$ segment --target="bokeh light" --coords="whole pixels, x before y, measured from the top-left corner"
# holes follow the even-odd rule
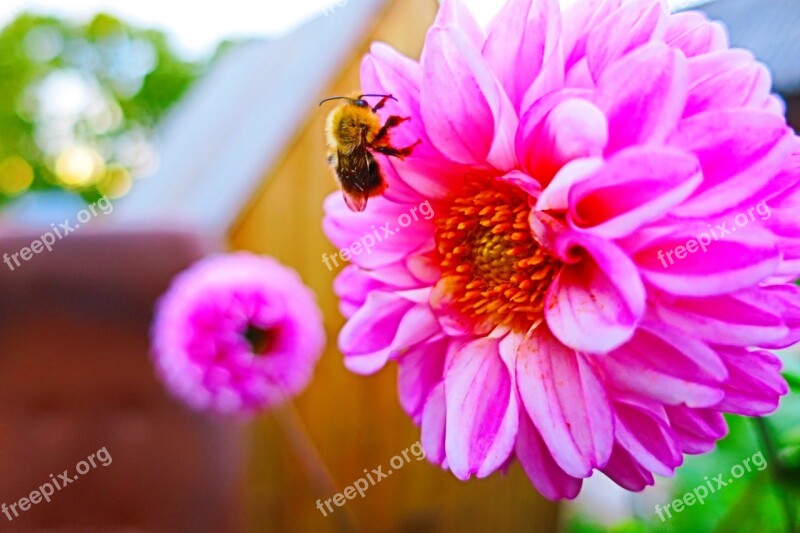
[[[23,193],[28,190],[33,182],[34,176],[34,172],[30,164],[24,158],[17,156],[11,156],[0,162],[0,193],[10,196],[15,196]]]
[[[109,165],[104,177],[97,185],[97,189],[99,193],[112,199],[116,199],[124,196],[132,189],[133,180],[130,171],[122,165]]]
[[[75,188],[87,187],[96,183],[102,178],[105,172],[105,162],[98,152],[91,147],[81,146],[74,146],[63,151],[57,158],[55,168],[57,177],[66,187]]]
[[[189,62],[177,54],[168,35],[156,29],[142,28],[102,13],[85,18],[55,17],[32,10],[20,10],[4,28],[0,19],[0,150],[0,162],[10,154],[23,157],[32,170],[33,181],[29,184],[17,170],[0,191],[0,206],[10,205],[10,198],[18,198],[27,192],[65,189],[90,202],[100,194],[125,195],[137,178],[149,175],[155,170],[158,160],[154,143],[159,122],[216,56]]]

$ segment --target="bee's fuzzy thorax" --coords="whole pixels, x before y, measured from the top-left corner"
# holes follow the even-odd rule
[[[346,153],[350,153],[358,147],[363,141],[362,137],[366,132],[366,139],[367,143],[371,142],[380,130],[381,126],[379,116],[369,108],[360,107],[348,102],[340,105],[333,109],[328,116],[326,124],[326,135],[329,148],[338,149]]]

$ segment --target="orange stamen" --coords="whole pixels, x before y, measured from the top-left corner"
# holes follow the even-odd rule
[[[560,261],[552,257],[533,239],[528,222],[530,208],[527,195],[512,186],[489,177],[468,177],[461,192],[449,199],[437,220],[436,242],[438,259],[453,302],[458,311],[480,325],[507,326],[516,331],[525,331],[542,317],[546,291],[561,266]]]

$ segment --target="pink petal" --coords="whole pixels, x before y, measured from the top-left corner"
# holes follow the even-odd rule
[[[515,145],[518,159],[523,169],[533,176],[538,178],[535,169],[540,165],[536,163],[540,161],[546,166],[553,166],[548,164],[549,156],[547,151],[539,149],[536,143],[537,139],[545,125],[545,120],[553,109],[561,103],[572,98],[593,99],[593,90],[565,88],[546,95],[535,102],[529,107],[523,110],[519,126],[516,134]],[[547,181],[539,179],[545,185]]]
[[[430,281],[426,279],[421,279],[415,271],[409,266],[408,261],[403,261],[398,263],[381,266],[379,269],[367,270],[357,267],[362,276],[366,276],[370,279],[374,280],[383,287],[389,287],[394,290],[410,290],[430,287]],[[347,281],[344,280],[336,285],[337,296],[345,297],[343,293],[348,290]],[[363,293],[364,297],[369,290]]]
[[[515,108],[519,111],[523,97],[542,71],[544,64],[556,51],[560,51],[560,7],[557,0],[509,0],[504,6],[490,24],[487,38],[483,48],[483,55],[498,77]],[[550,90],[555,89],[555,84],[551,84]]]
[[[464,169],[445,160],[435,148],[428,137],[421,119],[420,102],[420,86],[422,71],[418,63],[404,56],[385,44],[377,43],[372,45],[370,52],[363,60],[361,68],[361,85],[364,93],[391,94],[397,99],[388,101],[379,113],[384,120],[392,115],[412,118],[400,127],[392,130],[391,137],[393,145],[404,147],[422,141],[415,148],[412,156],[404,160],[379,156],[379,163],[389,185],[385,195],[389,199],[401,202],[420,202],[420,194],[426,198],[444,197],[464,175]]]
[[[786,335],[776,340],[765,342],[753,343],[765,348],[772,348],[777,349],[789,347],[800,341],[800,287],[793,284],[766,286],[764,289],[776,302],[776,307],[788,331]]]
[[[704,180],[691,199],[673,211],[679,217],[705,218],[728,211],[749,198],[776,175],[794,147],[793,133],[786,125],[784,119],[763,111],[748,109],[712,111],[695,115],[683,120],[669,140],[669,144],[695,154],[701,162]]]
[[[426,131],[435,147],[452,161],[480,166],[488,162],[500,170],[511,170],[515,165],[513,141],[518,121],[513,106],[475,47],[463,33],[453,26],[435,27],[429,31],[422,59],[423,80],[421,90],[421,112]]]
[[[780,255],[770,234],[753,226],[715,241],[707,232],[693,232],[688,228],[654,241],[635,253],[634,259],[644,279],[651,284],[675,295],[697,297],[725,294],[751,287],[774,273],[780,262]],[[704,250],[697,244],[700,239],[709,241]],[[689,245],[689,240],[696,244]]]
[[[540,195],[536,204],[536,211],[545,212],[549,211],[562,212],[569,209],[569,192],[574,185],[593,176],[602,168],[604,163],[601,158],[582,158],[570,162],[560,169]]]
[[[725,50],[714,53],[701,55],[688,61],[689,73],[689,94],[684,116],[687,117],[697,113],[719,109],[749,107],[758,109],[769,96],[772,83],[770,74],[764,65],[757,63],[749,52],[742,50]]]
[[[775,197],[769,198],[769,207],[774,210],[780,210],[785,209],[792,210],[800,208],[800,138],[796,138],[795,147],[792,153],[784,162],[781,172],[761,191],[764,193],[759,196],[767,197],[772,195]],[[768,212],[762,215],[768,215]]]
[[[414,303],[402,298],[397,297],[394,293],[381,291],[370,292],[364,305],[347,323],[342,330],[339,341],[340,348],[345,354],[356,353],[370,353],[385,348],[393,340],[400,322],[408,311],[414,307]],[[372,330],[374,326],[380,326],[376,329]]]
[[[361,66],[361,89],[364,93],[375,94],[392,94],[396,99],[389,99],[378,113],[383,121],[391,115],[412,118],[400,128],[393,129],[390,135],[393,144],[400,147],[410,146],[420,140],[420,144],[414,149],[414,157],[431,158],[439,158],[443,157],[433,147],[424,131],[419,110],[419,85],[421,77],[421,69],[418,63],[404,56],[385,44],[377,43],[372,46],[369,54],[364,57]],[[419,191],[426,190],[407,181],[405,174],[397,173],[392,162],[396,159],[377,154],[378,163],[388,186],[384,196],[392,201],[418,203],[422,198]]]
[[[683,453],[698,454],[705,453],[712,450],[717,440],[723,438],[728,432],[727,424],[722,414],[714,410],[708,409],[695,409],[684,406],[667,406],[666,410],[669,417],[670,424],[680,440]]]
[[[697,56],[718,50],[728,49],[728,41],[726,32],[723,26],[716,22],[710,22],[703,12],[691,11],[672,14],[667,20],[665,42],[672,47],[681,49],[687,57]]]
[[[518,423],[518,411],[512,371],[500,355],[500,339],[481,338],[465,345],[455,356],[446,370],[445,383],[445,393],[447,413],[445,442],[449,467],[456,477],[464,480],[475,474],[479,477],[484,477],[504,464],[513,449]]]
[[[547,211],[532,210],[528,220],[530,229],[535,240],[545,250],[552,255],[554,255],[555,246],[560,235],[569,229],[558,213],[554,213]]]
[[[483,46],[486,38],[484,32],[462,0],[441,0],[438,13],[433,25],[435,27],[453,26],[458,28],[465,34],[476,49],[480,50]]]
[[[354,265],[347,265],[334,281],[334,292],[340,299],[340,310],[347,319],[354,314],[364,303],[368,294],[375,290],[382,290],[386,291],[423,288],[430,285],[415,277],[412,273],[403,263],[384,266],[377,270],[366,270]]]
[[[760,416],[768,414],[777,409],[780,397],[788,393],[788,387],[780,372],[781,368],[781,361],[769,352],[762,350],[749,351],[743,348],[721,347],[717,350],[727,366],[731,378],[726,385],[726,397],[714,408],[721,411],[748,416]]]
[[[384,119],[391,115],[398,115],[404,117],[419,117],[419,97],[422,74],[420,65],[416,62],[383,43],[376,43],[371,46],[370,53],[363,59],[361,67],[361,88],[365,93],[376,94],[392,94],[397,100],[387,100],[383,109],[378,112]],[[412,120],[392,131],[392,142],[398,146],[407,146],[420,139],[428,140],[420,120]],[[417,156],[422,152],[431,150],[430,143],[423,143],[414,150]]]
[[[445,403],[444,382],[440,382],[430,393],[425,403],[421,421],[421,444],[426,453],[427,458],[432,464],[443,465],[446,459],[445,444],[446,408]]]
[[[638,463],[627,450],[617,443],[614,447],[608,464],[601,471],[609,477],[609,478],[626,490],[637,492],[642,490],[646,487],[654,484],[654,478],[651,472]]]
[[[619,8],[622,0],[584,0],[586,1],[569,3],[562,11],[562,39],[565,58],[565,66],[567,70],[580,60],[585,59],[586,47],[586,42],[589,35],[589,28],[593,28]]]
[[[586,54],[593,79],[598,80],[605,69],[627,53],[651,40],[659,39],[664,32],[666,14],[660,4],[651,0],[634,0],[624,5],[590,30],[586,45]],[[645,77],[644,72],[639,72],[638,76]],[[634,81],[636,77],[630,77],[627,81]]]
[[[520,171],[514,170],[500,177],[499,179],[518,188],[534,199],[538,198],[542,191],[540,183],[528,175]]]
[[[467,171],[468,167],[449,161],[435,149],[428,139],[414,149],[413,155],[402,160],[398,158],[385,156],[381,154],[377,155],[380,167],[387,179],[388,187],[383,197],[406,205],[420,203],[420,193],[425,198],[432,200],[446,197],[455,188],[459,185]],[[407,188],[412,190],[414,196],[409,195],[406,190],[397,191],[397,181],[401,181]],[[392,175],[398,178],[392,180]]]
[[[586,90],[592,90],[596,89],[596,83],[593,79],[589,70],[587,59],[584,57],[573,65],[566,73],[565,78],[565,86],[571,88]]]
[[[520,110],[527,110],[544,96],[565,86],[565,76],[563,52],[559,45],[548,51],[539,74],[525,93],[520,104]]]
[[[769,204],[765,201],[759,202],[756,206],[760,220],[767,226],[777,239],[778,246],[783,255],[783,260],[776,274],[781,276],[783,281],[794,281],[800,272],[800,227],[800,220],[796,215],[800,206],[800,188],[797,184],[800,179],[800,167],[786,169],[770,185],[780,187],[788,181],[788,188],[769,200]],[[792,156],[787,166],[793,166],[800,161],[800,152]],[[770,192],[767,188],[760,196],[767,198]]]
[[[364,273],[365,271],[354,265],[349,265],[343,269],[341,273],[337,276],[334,282],[334,291],[340,299],[339,306],[341,313],[347,318],[351,317],[364,303],[367,295],[371,291],[379,288],[383,288],[383,284],[374,280]]]
[[[447,337],[437,339],[418,344],[410,349],[399,358],[398,365],[398,391],[401,405],[417,424],[421,422],[423,408],[427,399],[435,386],[443,380],[445,356],[449,341]]]
[[[657,302],[654,307],[659,319],[680,329],[691,332],[695,337],[713,343],[746,346],[759,345],[765,342],[779,340],[790,333],[781,317],[783,308],[777,298],[760,289],[753,289],[745,292],[700,298],[676,298],[666,302]]]
[[[795,280],[800,270],[800,239],[781,239],[779,242],[779,247],[783,255],[781,264],[775,274],[776,280],[772,282],[785,282]]]
[[[762,105],[761,109],[779,117],[785,117],[787,112],[786,102],[780,97],[772,93]]]
[[[703,182],[698,160],[688,153],[662,147],[637,147],[621,151],[614,156],[593,176],[573,186],[569,194],[570,217],[574,227],[605,238],[618,238],[629,234],[648,222],[659,219],[672,208],[687,198]]]
[[[618,443],[644,468],[654,473],[665,476],[671,476],[675,468],[681,464],[683,459],[676,437],[666,421],[650,412],[631,403],[618,400],[614,405],[616,413],[615,428],[615,433]]]
[[[593,467],[601,467],[606,463],[611,452],[613,427],[611,411],[603,385],[584,357],[562,345],[552,336],[543,324],[530,330],[519,348],[516,368],[519,392],[526,410],[559,467],[570,476],[581,478],[589,476]]]
[[[556,463],[541,436],[526,413],[520,413],[519,431],[516,443],[515,453],[524,471],[536,489],[547,498],[554,500],[563,498],[572,499],[576,497],[582,485],[582,479],[573,477],[568,474]]]
[[[346,355],[345,364],[350,370],[360,373],[372,373],[383,367],[388,359],[418,343],[423,341],[440,331],[438,322],[427,304],[417,304],[397,294],[373,290],[368,296],[365,304],[350,319],[341,330],[339,338],[339,349]]]
[[[589,101],[581,98],[568,98],[570,92],[565,91],[558,93],[558,100],[552,97],[543,99],[525,114],[517,134],[516,149],[524,169],[542,183],[546,185],[565,164],[578,158],[601,156],[608,137],[608,124],[602,111]],[[553,106],[544,118],[540,116],[541,102],[552,102]]]
[[[439,265],[432,256],[431,251],[423,251],[418,255],[413,256],[406,258],[404,265],[413,276],[420,281],[423,286],[429,286],[435,283],[441,276]]]
[[[576,264],[565,264],[547,291],[545,306],[545,317],[552,332],[561,342],[578,351],[589,353],[605,353],[619,346],[630,339],[644,312],[645,300],[644,288],[636,268],[629,258],[615,244],[587,235],[567,233],[560,238],[558,246],[573,253],[583,254],[583,258]],[[567,252],[563,251],[562,259],[567,259]]]
[[[598,82],[598,104],[605,112],[608,119],[609,137],[606,153],[611,154],[627,146],[663,142],[674,129],[683,113],[687,96],[688,73],[685,58],[679,52],[660,43],[652,43],[629,54],[608,68]],[[652,9],[661,9],[655,5]]]
[[[629,342],[605,356],[597,358],[598,365],[606,371],[607,380],[616,387],[668,405],[686,404],[692,407],[702,407],[716,405],[724,396],[721,386],[727,376],[726,368],[714,351],[692,337],[675,331],[660,334],[640,327]]]

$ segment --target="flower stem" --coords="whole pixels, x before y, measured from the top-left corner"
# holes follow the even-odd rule
[[[277,422],[286,436],[305,470],[306,476],[316,492],[323,499],[337,493],[338,489],[334,479],[314,444],[300,416],[291,400],[287,399],[282,406],[277,407],[273,413]],[[357,531],[352,517],[346,509],[340,508],[333,513],[341,531],[350,533]]]
[[[769,425],[764,417],[754,417],[755,426],[765,449],[769,462],[773,466],[771,473],[779,499],[782,505],[786,522],[786,529],[787,533],[795,533],[796,518],[794,508],[791,497],[784,489],[782,485],[782,478],[783,468],[773,436]]]

